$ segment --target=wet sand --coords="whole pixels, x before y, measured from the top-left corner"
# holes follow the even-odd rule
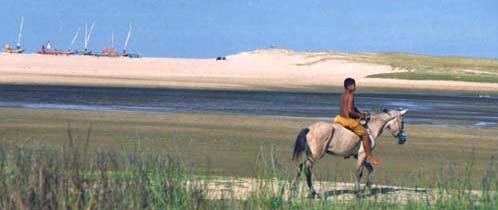
[[[97,87],[53,86],[27,85],[0,85],[0,107],[39,109],[55,109],[101,111],[181,112],[189,111],[230,113],[235,114],[262,115],[286,118],[302,118],[320,120],[329,120],[338,113],[340,92],[268,91],[216,90],[183,89],[161,88],[119,88]],[[455,127],[464,127],[483,128],[496,126],[498,118],[498,111],[495,107],[498,102],[498,96],[492,95],[488,98],[482,98],[475,94],[463,93],[437,93],[433,92],[417,93],[384,91],[380,92],[366,93],[359,91],[356,95],[356,103],[362,109],[373,113],[379,112],[384,108],[392,109],[405,108],[409,110],[409,116],[406,120],[410,124],[424,124]]]

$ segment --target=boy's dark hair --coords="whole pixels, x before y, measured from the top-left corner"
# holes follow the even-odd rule
[[[355,80],[352,78],[346,78],[344,81],[344,87],[346,90],[348,86],[355,84]]]

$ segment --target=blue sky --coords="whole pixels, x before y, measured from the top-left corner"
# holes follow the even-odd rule
[[[89,47],[95,51],[111,44],[111,33],[115,33],[115,44],[118,49],[122,47],[130,22],[134,27],[128,49],[149,56],[188,57],[203,58],[212,57],[272,46],[297,50],[315,51],[330,50],[353,52],[360,51],[396,51],[440,55],[456,55],[498,58],[498,1],[494,0],[470,1],[456,0],[430,0],[408,1],[386,0],[369,1],[363,0],[306,0],[271,1],[267,0],[231,1],[193,0],[38,0],[2,0],[2,17],[0,21],[0,43],[9,42],[13,45],[16,40],[20,16],[24,16],[23,46],[29,51],[37,50],[46,40],[51,40],[54,47],[68,49],[72,38],[79,27],[82,31],[76,45],[79,49],[83,48],[83,32],[85,23],[95,21],[96,25]]]

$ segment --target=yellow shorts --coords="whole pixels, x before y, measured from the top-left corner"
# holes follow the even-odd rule
[[[339,115],[337,115],[334,120],[334,122],[339,124],[352,131],[357,135],[360,136],[364,135],[366,133],[366,129],[360,124],[359,119],[347,118],[345,118]]]

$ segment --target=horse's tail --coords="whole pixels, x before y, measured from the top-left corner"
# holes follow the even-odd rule
[[[309,128],[303,128],[299,133],[297,136],[295,143],[292,160],[293,159],[294,160],[299,159],[304,151],[309,151],[309,144],[308,146],[306,135],[308,134],[309,130]]]

